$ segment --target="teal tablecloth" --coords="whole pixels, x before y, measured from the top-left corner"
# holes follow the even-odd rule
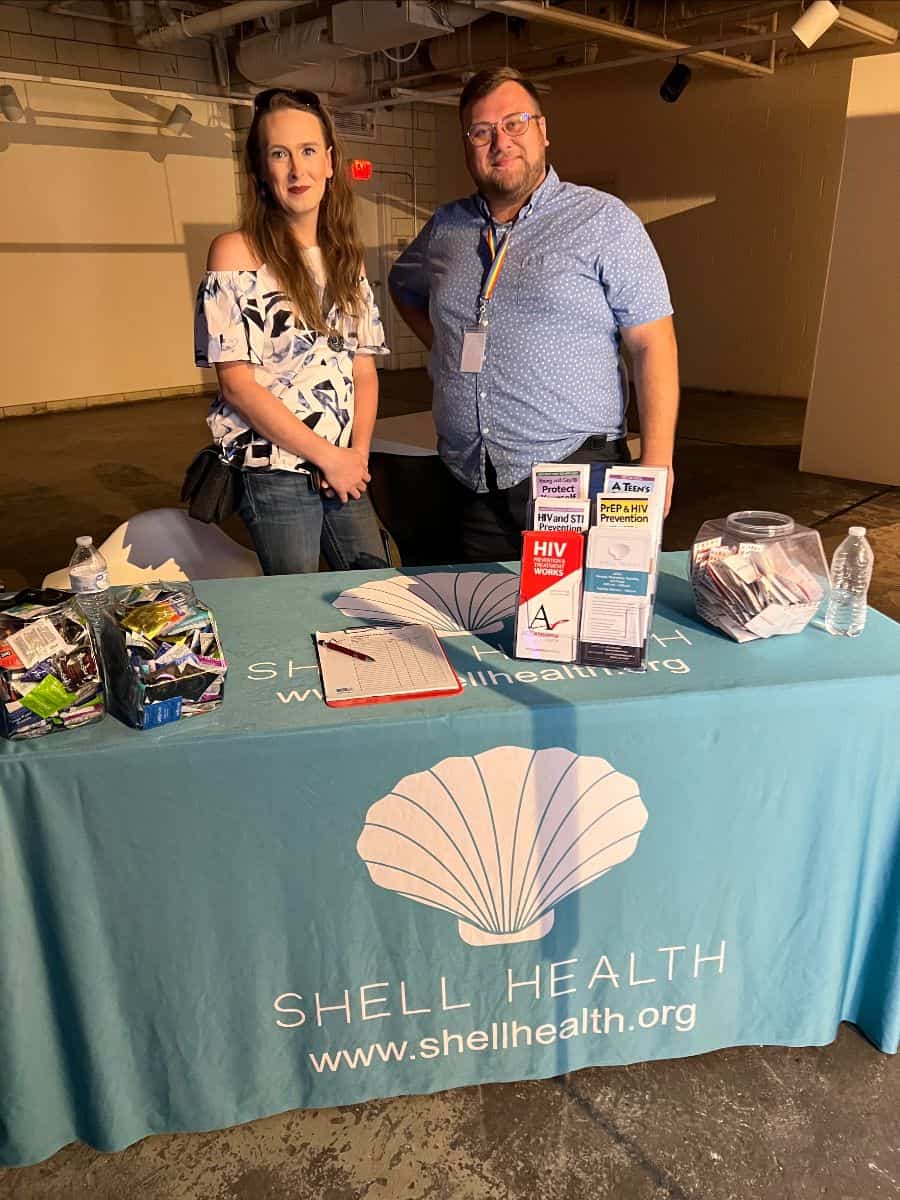
[[[813,1045],[831,1041],[841,1020],[853,1021],[883,1051],[897,1051],[900,1026],[900,627],[874,612],[861,639],[838,641],[818,631],[739,647],[696,622],[679,556],[666,556],[647,674],[593,672],[510,660],[511,626],[445,643],[467,686],[457,698],[331,710],[318,697],[310,630],[352,624],[331,606],[338,591],[372,576],[326,575],[202,583],[197,590],[215,608],[231,667],[221,712],[143,733],[115,722],[0,748],[0,1162],[38,1161],[75,1138],[111,1151],[153,1132],[217,1128],[294,1107],[332,1105],[482,1082],[552,1076],[581,1067],[687,1055],[740,1044]]]

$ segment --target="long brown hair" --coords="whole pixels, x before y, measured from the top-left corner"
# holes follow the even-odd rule
[[[320,123],[326,148],[331,148],[333,175],[326,185],[318,213],[317,238],[322,255],[330,298],[341,311],[358,317],[360,305],[359,281],[363,262],[363,249],[355,228],[353,196],[345,173],[342,151],[330,116],[313,93],[272,89],[257,96],[243,155],[245,184],[240,227],[256,254],[276,275],[297,314],[309,328],[325,331],[325,316],[316,285],[290,229],[286,216],[267,185],[263,166],[264,148],[261,133],[262,121],[268,113],[281,108],[292,108],[313,113]]]

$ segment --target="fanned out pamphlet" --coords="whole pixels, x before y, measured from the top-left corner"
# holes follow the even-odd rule
[[[331,632],[316,632],[315,636],[325,703],[332,706],[344,706],[451,695],[460,693],[463,686],[455,672],[433,627],[426,624],[410,624],[398,626],[371,626]]]

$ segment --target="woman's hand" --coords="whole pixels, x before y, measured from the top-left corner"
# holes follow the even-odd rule
[[[318,464],[324,478],[324,485],[333,490],[342,502],[346,503],[350,498],[359,499],[366,490],[366,486],[371,477],[368,470],[365,457],[353,447],[345,448],[331,446],[327,455],[322,457]]]

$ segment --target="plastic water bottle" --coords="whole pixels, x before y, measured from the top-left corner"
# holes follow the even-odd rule
[[[867,540],[865,527],[857,526],[850,528],[848,535],[835,550],[830,569],[831,585],[832,589],[824,620],[827,631],[833,635],[856,637],[863,631],[867,613],[867,592],[872,573],[874,559],[872,550]]]
[[[109,583],[106,560],[93,545],[92,537],[85,535],[76,538],[76,547],[69,564],[69,576],[71,589],[76,595],[78,605],[85,617],[96,628],[107,603]]]

